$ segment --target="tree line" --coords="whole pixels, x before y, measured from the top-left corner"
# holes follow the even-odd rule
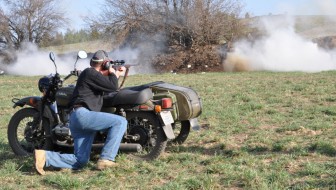
[[[71,44],[84,42],[101,39],[102,38],[102,34],[100,34],[97,30],[93,30],[81,29],[80,30],[70,29],[69,28],[65,31],[61,32],[57,32],[49,39],[43,40],[40,46],[45,47],[51,46],[55,46],[67,44]]]

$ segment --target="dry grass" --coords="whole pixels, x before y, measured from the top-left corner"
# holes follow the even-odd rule
[[[52,51],[57,53],[60,54],[72,52],[76,52],[80,50],[83,50],[89,53],[90,52],[95,52],[100,49],[108,51],[111,51],[114,47],[112,41],[100,40],[96,40],[98,41],[92,41],[79,43],[73,44],[69,44],[58,46],[45,47],[42,49],[48,49],[48,51]]]
[[[191,87],[199,93],[203,102],[203,112],[199,119],[200,123],[204,126],[200,131],[192,131],[184,145],[169,146],[164,154],[157,160],[150,162],[140,162],[128,159],[127,155],[121,153],[117,160],[121,165],[113,170],[101,172],[94,170],[95,161],[91,161],[88,166],[79,172],[63,171],[47,171],[48,175],[43,177],[37,176],[31,167],[32,158],[17,158],[12,152],[7,142],[6,127],[11,116],[17,109],[12,109],[10,99],[14,97],[21,97],[38,94],[35,84],[39,77],[23,77],[1,76],[1,85],[0,108],[2,114],[0,120],[0,180],[4,189],[154,189],[336,189],[336,142],[335,138],[336,132],[336,87],[334,83],[335,72],[306,73],[244,72],[242,73],[212,73],[184,75],[180,74],[148,75],[132,75],[127,82],[128,85],[136,85],[159,80]]]

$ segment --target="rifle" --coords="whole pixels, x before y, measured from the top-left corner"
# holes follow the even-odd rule
[[[127,77],[129,72],[129,68],[132,66],[138,66],[138,64],[136,65],[125,64],[125,61],[123,60],[115,60],[113,61],[109,61],[109,64],[108,65],[113,68],[117,71],[118,71],[120,67],[125,67],[126,69],[125,74],[123,80],[118,89],[119,90],[121,89],[124,84],[125,81]]]

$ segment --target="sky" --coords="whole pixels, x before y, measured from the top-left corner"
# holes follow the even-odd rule
[[[272,14],[280,14],[303,15],[336,15],[336,0],[243,0],[245,7],[246,11],[252,13],[253,16],[258,16]]]
[[[319,15],[323,14],[334,15],[336,14],[336,0],[240,0],[244,6],[243,16],[247,12],[249,12],[251,16],[259,16],[271,14],[280,14],[303,15]],[[81,18],[88,15],[93,14],[97,14],[102,7],[104,0],[61,0],[63,6],[68,13],[71,20],[70,28],[75,29],[79,29],[84,27],[85,25]]]
[[[83,17],[88,16],[92,14],[98,15],[97,14],[101,8],[103,3],[104,3],[104,0],[61,0],[61,7],[68,13],[67,15],[70,19],[70,24],[69,28],[74,29],[80,29],[85,27],[85,23],[82,20]]]

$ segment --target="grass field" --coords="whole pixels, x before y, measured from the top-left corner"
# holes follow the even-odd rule
[[[186,142],[182,145],[169,146],[166,151],[159,159],[149,162],[140,162],[127,159],[127,155],[121,153],[116,161],[120,164],[117,168],[101,172],[95,170],[94,160],[80,172],[66,171],[48,171],[46,176],[37,176],[32,167],[33,157],[22,158],[16,157],[12,152],[7,141],[7,125],[12,114],[18,110],[12,108],[11,98],[16,97],[22,97],[30,95],[39,95],[37,84],[38,77],[7,76],[0,76],[0,175],[1,189],[336,189],[336,87],[335,72],[307,73],[295,73],[250,72],[248,73],[213,73],[182,75],[165,74],[161,75],[138,75],[132,76],[127,80],[127,85],[135,85],[160,80],[191,87],[199,93],[203,102],[203,112],[199,119],[203,127],[200,131],[192,131]]]

